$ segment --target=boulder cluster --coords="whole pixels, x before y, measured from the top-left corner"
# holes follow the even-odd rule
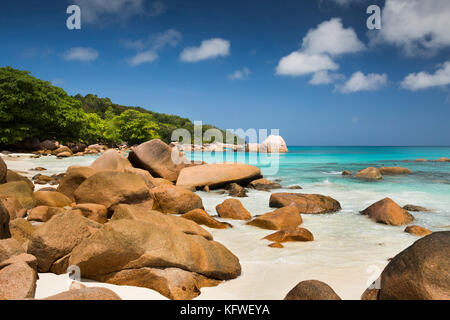
[[[369,181],[373,181],[382,180],[384,175],[403,175],[413,173],[410,169],[402,167],[383,167],[379,168],[373,167],[368,167],[357,172],[354,176],[355,178],[364,180]],[[348,170],[344,170],[342,173],[343,176],[352,176],[352,173]]]

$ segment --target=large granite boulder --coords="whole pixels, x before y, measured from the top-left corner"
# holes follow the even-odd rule
[[[187,220],[179,217],[164,214],[160,212],[154,210],[144,209],[138,206],[122,204],[117,206],[111,219],[112,221],[117,220],[124,219],[140,221],[147,222],[168,227],[169,226],[173,226],[177,228],[182,232],[188,234],[201,236],[209,240],[213,239],[212,235],[207,231],[192,221]]]
[[[36,201],[36,205],[38,206],[42,206],[57,207],[61,208],[72,205],[72,200],[62,193],[55,191],[37,191],[35,192],[34,193],[34,197]]]
[[[297,207],[295,206],[288,206],[276,210],[262,215],[247,223],[249,225],[255,226],[260,228],[272,230],[279,230],[295,228],[302,223],[302,218]]]
[[[368,167],[368,168],[361,170],[357,173],[355,175],[356,178],[372,181],[370,180],[380,180],[383,178],[379,169],[374,167]]]
[[[385,224],[390,225],[398,226],[408,224],[412,222],[414,218],[411,214],[401,207],[390,198],[385,198],[373,204],[361,212],[361,214],[366,215],[371,219],[376,222]]]
[[[59,142],[54,140],[46,140],[40,143],[40,149],[43,150],[48,150],[53,151],[59,148],[60,146]]]
[[[278,135],[270,135],[260,144],[259,148],[259,152],[262,153],[287,153],[288,151],[287,145],[282,137]]]
[[[10,182],[0,185],[0,196],[8,197],[12,197],[16,198],[23,207],[27,209],[33,208],[36,204],[36,202],[33,195],[33,191],[27,183],[23,181],[16,182]]]
[[[221,218],[225,218],[237,220],[250,220],[251,218],[251,214],[242,204],[239,200],[235,199],[226,199],[224,202],[216,206],[216,210],[218,214]]]
[[[307,280],[301,282],[294,287],[286,296],[284,300],[342,300],[331,287],[325,283],[317,280]]]
[[[44,224],[37,226],[31,236],[31,240],[28,246],[27,252],[35,256],[38,261],[38,269],[41,273],[49,271],[53,264],[59,259],[70,253],[72,249],[96,232],[102,225],[71,211],[67,211],[57,215]]]
[[[4,239],[0,240],[0,263],[13,257],[20,254],[25,253],[25,252],[20,242],[12,238],[7,238],[9,239]]]
[[[10,227],[11,237],[15,240],[21,244],[25,243],[29,240],[31,240],[33,232],[35,231],[35,227],[28,221],[24,219],[18,219],[14,220],[10,222]]]
[[[112,300],[121,300],[121,298],[113,291],[106,288],[96,287],[89,287],[85,288],[70,290],[51,296],[42,300],[62,300],[67,301],[76,300],[81,301],[85,300],[89,301]]]
[[[0,156],[0,184],[4,183],[6,182],[7,170],[7,166],[3,159]]]
[[[172,181],[176,181],[181,170],[185,167],[186,159],[180,155],[176,148],[173,149],[161,140],[157,139],[153,139],[138,146],[133,148],[130,153],[128,159],[134,167],[148,170],[153,177],[160,177]]]
[[[57,191],[65,195],[74,201],[75,199],[74,195],[75,191],[85,180],[97,172],[90,167],[72,166],[67,169],[66,174],[58,186]]]
[[[410,169],[402,167],[381,167],[379,170],[382,175],[395,175],[408,174],[413,172]]]
[[[115,171],[101,171],[94,174],[88,178],[75,190],[74,195],[77,204],[92,203],[104,205],[109,210],[114,210],[114,206],[115,206],[121,203],[133,204],[140,203],[152,200],[149,190],[145,182],[140,176],[130,173]]]
[[[203,209],[202,201],[200,197],[191,191],[185,188],[176,186],[168,185],[163,185],[149,190],[154,202],[154,209],[164,213],[179,214],[183,214],[195,209]]]
[[[181,171],[177,181],[177,186],[187,186],[202,187],[207,186],[211,189],[223,187],[231,183],[237,183],[246,186],[252,181],[261,177],[261,172],[259,168],[250,165],[238,163],[223,163],[221,164],[207,164],[189,167],[185,168]]]
[[[288,193],[275,193],[271,195],[269,202],[269,207],[280,208],[293,205],[297,207],[300,213],[309,214],[314,214],[333,213],[341,210],[341,206],[339,202],[331,197],[317,194]]]
[[[160,269],[175,268],[201,275],[207,278],[218,280],[226,280],[235,278],[240,275],[241,269],[238,258],[222,245],[214,241],[208,240],[201,236],[188,234],[179,229],[176,225],[156,223],[149,221],[121,219],[110,221],[89,238],[85,240],[74,249],[70,255],[69,264],[78,266],[81,270],[81,276],[85,278],[119,284],[127,284],[134,278],[139,279],[131,284],[142,286],[156,290],[161,290],[161,284],[157,277],[150,278],[150,270],[142,268]],[[129,280],[124,283],[124,278]],[[169,276],[164,278],[170,280]]]
[[[127,159],[114,149],[110,149],[104,153],[89,166],[96,171],[118,171],[125,172],[126,169],[132,168],[131,163]]]
[[[5,267],[0,270],[0,298],[7,300],[20,300],[28,298],[34,298],[36,287],[37,275],[36,271],[32,268],[25,262],[16,262]]]
[[[0,207],[1,207],[8,212],[11,221],[16,219],[18,218],[22,218],[26,215],[27,211],[20,203],[16,198],[12,197],[6,197],[0,196]]]
[[[381,285],[379,295],[379,300],[450,300],[450,231],[436,232],[418,240],[412,245],[401,252],[391,260],[381,274]]]
[[[7,173],[6,182],[17,182],[22,181],[27,183],[32,190],[34,190],[35,187],[32,181],[26,177],[24,176],[23,176],[17,172],[11,170],[7,170]]]

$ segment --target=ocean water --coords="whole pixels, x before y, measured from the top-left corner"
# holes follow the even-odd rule
[[[333,197],[341,203],[342,209],[339,213],[320,215],[303,215],[303,227],[311,231],[316,239],[312,242],[286,243],[283,249],[270,248],[264,237],[273,232],[246,225],[243,221],[228,221],[234,228],[222,230],[208,229],[213,235],[215,240],[221,242],[240,259],[242,274],[239,278],[225,282],[215,288],[202,288],[202,294],[196,299],[282,299],[299,281],[313,279],[325,281],[344,299],[359,299],[362,293],[378,276],[391,258],[420,238],[404,232],[405,226],[397,227],[374,223],[359,212],[378,200],[389,197],[400,205],[411,204],[425,206],[434,212],[414,212],[414,223],[434,231],[450,231],[450,163],[440,162],[412,162],[416,159],[423,158],[431,160],[450,156],[450,147],[289,147],[290,152],[274,158],[268,155],[221,153],[210,154],[198,153],[186,154],[189,158],[209,162],[238,161],[259,166],[268,179],[281,179],[282,186],[301,185],[303,190],[280,189],[272,192],[317,193]],[[60,159],[54,157],[5,159],[11,169],[21,171],[30,176],[37,173],[29,170],[39,165],[47,168],[49,173],[63,172],[70,164],[89,165],[96,156],[86,156]],[[402,166],[412,169],[412,174],[401,176],[385,176],[382,181],[368,182],[340,175],[343,170],[349,170],[353,173],[369,166]],[[250,190],[248,198],[240,198],[243,204],[254,216],[273,211],[269,206],[270,192]],[[213,192],[198,192],[208,213],[216,215],[215,207],[229,197]]]

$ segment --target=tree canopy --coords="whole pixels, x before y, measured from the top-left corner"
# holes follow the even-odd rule
[[[194,125],[189,119],[163,113],[158,113],[139,107],[132,107],[115,104],[108,98],[101,98],[93,94],[69,96],[62,88],[54,86],[50,82],[38,79],[30,75],[30,72],[14,69],[10,67],[0,67],[0,145],[12,145],[30,137],[35,137],[41,140],[54,139],[63,142],[76,142],[117,144],[126,142],[132,145],[141,143],[158,137],[167,143],[171,141],[172,130],[180,128],[187,129],[193,137]],[[203,125],[203,132],[215,126]],[[222,130],[224,137],[226,132]]]

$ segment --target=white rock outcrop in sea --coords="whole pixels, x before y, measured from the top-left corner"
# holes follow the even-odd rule
[[[263,143],[260,144],[259,151],[261,153],[287,153],[288,151],[287,145],[282,137],[278,135],[271,135],[265,139]]]

